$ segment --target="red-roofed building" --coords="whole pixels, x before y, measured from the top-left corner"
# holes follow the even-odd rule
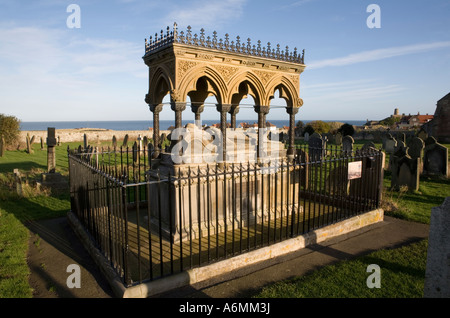
[[[419,127],[428,122],[432,120],[434,116],[426,114],[427,115],[420,115],[420,113],[416,114],[418,115],[411,115],[403,116],[398,124],[398,128],[406,128]]]

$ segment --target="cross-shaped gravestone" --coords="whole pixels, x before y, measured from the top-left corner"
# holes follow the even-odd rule
[[[56,168],[56,159],[55,146],[57,145],[57,141],[55,136],[55,128],[51,127],[48,127],[47,134],[47,169],[48,173],[54,173]]]

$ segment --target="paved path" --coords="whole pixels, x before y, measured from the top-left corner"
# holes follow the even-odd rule
[[[395,247],[414,242],[428,237],[429,226],[412,222],[408,222],[386,216],[384,221],[327,242],[308,247],[279,259],[270,261],[263,266],[255,265],[233,274],[239,277],[224,276],[209,282],[201,283],[194,286],[181,288],[158,296],[166,298],[175,297],[198,298],[234,298],[249,297],[265,285],[294,276],[304,275],[323,266],[369,253],[376,250]],[[115,297],[107,282],[77,238],[65,218],[60,218],[30,223],[29,227],[31,234],[29,255],[28,259],[31,272],[30,283],[35,290],[34,297],[39,298],[108,298]],[[68,288],[66,282],[70,274],[66,271],[69,264],[78,264],[81,269],[81,288]]]

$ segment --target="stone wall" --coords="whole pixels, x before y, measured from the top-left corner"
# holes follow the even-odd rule
[[[116,136],[117,140],[120,141],[128,134],[130,142],[136,140],[140,134],[142,137],[146,136],[149,138],[153,138],[153,132],[150,130],[117,131],[116,130],[96,129],[83,129],[56,129],[56,138],[60,138],[60,143],[73,142],[83,142],[84,134],[86,134],[89,143],[96,143],[99,141],[112,141],[113,136]],[[35,136],[35,140],[34,143],[39,143],[41,138],[43,138],[45,144],[46,143],[47,131],[21,131],[20,136],[20,141],[25,143],[27,133],[31,136],[29,137]],[[161,133],[169,134],[169,131],[161,131]]]

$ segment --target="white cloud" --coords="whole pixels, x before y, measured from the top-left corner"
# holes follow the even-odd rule
[[[315,69],[332,66],[341,66],[354,64],[373,61],[406,55],[427,52],[433,50],[450,47],[450,41],[443,41],[441,42],[425,43],[406,46],[379,49],[351,54],[343,57],[330,59],[308,63],[308,69]]]
[[[142,100],[146,89],[139,86],[144,85],[148,70],[141,58],[144,52],[141,44],[113,39],[98,39],[90,38],[80,40],[72,36],[67,36],[67,32],[51,29],[24,27],[0,27],[0,95],[2,99],[1,108],[3,113],[7,110],[23,120],[44,120],[51,117],[68,118],[80,117],[84,118],[101,110],[101,104],[107,104],[109,109],[113,105],[137,103]],[[135,93],[138,88],[143,90],[142,96]]]
[[[316,1],[317,0],[300,0],[289,4],[281,6],[280,9],[287,9],[289,8],[302,6],[308,3]]]
[[[175,21],[179,25],[185,26],[189,25],[195,28],[205,28],[220,27],[220,25],[225,24],[242,16],[244,6],[247,0],[198,0],[188,6],[185,1],[180,5],[175,6],[163,19],[165,24],[171,26]]]

